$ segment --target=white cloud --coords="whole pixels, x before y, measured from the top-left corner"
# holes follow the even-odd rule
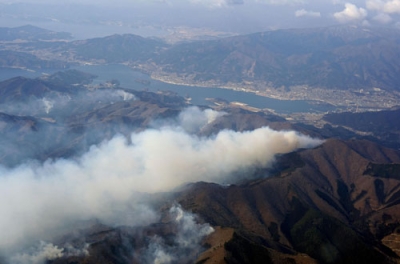
[[[204,5],[212,8],[216,8],[228,6],[233,5],[237,5],[244,4],[244,1],[242,0],[190,0],[191,3]]]
[[[392,17],[389,15],[384,13],[380,13],[374,17],[373,20],[374,20],[382,24],[387,24],[393,21]]]
[[[159,17],[165,17],[162,22],[167,27],[174,27],[179,24],[191,27],[202,27],[220,31],[239,33],[248,33],[273,29],[308,27],[315,26],[315,21],[306,18],[318,18],[318,26],[329,26],[339,23],[357,22],[361,24],[365,20],[372,24],[382,24],[393,26],[400,19],[400,0],[272,0],[116,0],[112,2],[104,0],[100,0],[96,3],[96,7],[102,6],[123,7],[127,10],[131,8],[135,10],[143,10],[144,21],[151,25],[161,23]],[[21,0],[19,1],[35,3],[49,2],[52,0]],[[82,0],[78,2],[90,5],[94,4],[87,0]],[[56,4],[65,3],[67,0],[59,0]],[[15,2],[18,0],[0,0],[6,2]],[[69,3],[78,3],[77,0],[68,0]],[[130,22],[130,18],[126,18],[127,26]],[[137,23],[132,19],[132,24]]]
[[[384,13],[391,14],[396,13],[400,14],[400,0],[385,0],[387,1],[379,0],[368,0],[366,3],[366,5],[367,9],[372,10],[380,11]]]
[[[335,13],[334,14],[335,19],[341,23],[345,23],[353,21],[359,21],[364,20],[367,16],[367,11],[363,8],[359,8],[355,5],[351,3],[347,3],[345,4],[345,8],[343,11]]]
[[[386,13],[396,13],[400,14],[400,0],[393,0],[386,3],[385,4],[383,8],[383,11]]]
[[[385,4],[382,0],[370,0],[366,1],[366,8],[370,10],[379,10],[377,11],[383,10],[383,8]]]
[[[304,9],[300,9],[295,12],[295,16],[298,17],[305,17],[303,16],[312,17],[321,17],[321,13],[320,12],[310,11]]]
[[[280,5],[297,4],[303,4],[307,2],[304,0],[255,0],[256,3],[261,3],[273,5]]]

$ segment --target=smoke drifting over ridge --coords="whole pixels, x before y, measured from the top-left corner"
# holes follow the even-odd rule
[[[38,115],[46,115],[51,114],[51,112],[55,110],[59,113],[68,113],[77,106],[85,105],[106,104],[122,101],[136,100],[133,94],[120,89],[115,90],[107,89],[98,89],[94,91],[82,90],[72,95],[67,93],[55,94],[49,94],[39,98],[33,97],[21,102],[16,101],[3,103],[0,103],[0,112],[1,112],[13,115],[23,115],[27,116]],[[69,112],[65,109],[71,110]]]
[[[274,131],[266,127],[246,132],[222,131],[211,137],[200,137],[190,133],[201,128],[221,114],[211,110],[201,111],[196,108],[190,108],[181,114],[177,125],[150,129],[140,133],[132,134],[130,143],[123,136],[116,136],[111,140],[100,145],[91,147],[90,151],[77,159],[48,161],[43,164],[25,164],[13,169],[0,168],[0,192],[2,196],[0,203],[0,234],[0,255],[13,251],[17,252],[22,244],[35,241],[48,239],[59,230],[70,226],[77,221],[92,219],[98,219],[106,224],[139,226],[157,221],[157,214],[148,207],[143,199],[138,199],[143,192],[153,193],[167,191],[189,182],[203,181],[219,183],[232,183],[236,180],[234,172],[247,170],[259,166],[267,166],[272,163],[276,154],[291,152],[299,148],[315,147],[323,142],[291,131],[282,132]],[[199,122],[186,118],[188,113],[192,114]]]

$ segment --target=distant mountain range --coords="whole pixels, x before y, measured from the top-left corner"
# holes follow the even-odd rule
[[[176,82],[217,86],[242,86],[254,91],[264,91],[265,87],[284,88],[288,90],[294,86],[306,86],[312,88],[359,91],[361,89],[371,90],[377,88],[389,91],[397,91],[400,80],[398,62],[400,58],[400,31],[395,29],[369,28],[350,26],[335,26],[337,27],[306,29],[279,30],[232,37],[209,41],[201,41],[171,45],[167,45],[163,41],[128,34],[71,42],[34,42],[20,44],[19,52],[31,50],[53,52],[56,58],[71,62],[76,61],[83,61],[101,63],[126,63],[134,67]],[[11,29],[3,28],[4,31],[26,32],[19,28]],[[33,33],[40,29],[26,27]],[[30,61],[26,61],[25,67],[29,68]]]
[[[235,83],[239,84],[254,83],[261,83],[277,88],[282,86],[287,87],[302,85],[330,89],[346,90],[378,87],[387,90],[398,90],[399,77],[398,73],[400,69],[397,62],[400,57],[400,31],[388,29],[343,26],[329,28],[280,30],[233,37],[217,40],[182,44],[174,46],[152,59],[165,73],[176,74],[182,78],[195,83],[213,80],[220,84]]]
[[[41,59],[34,55],[23,52],[12,51],[6,50],[0,50],[0,67],[7,68],[17,68],[34,70],[41,69],[65,69],[69,67],[69,63],[64,61],[56,60],[47,60]]]
[[[88,40],[76,41],[72,43],[71,49],[80,60],[97,60],[109,63],[119,63],[133,61],[138,61],[146,59],[155,55],[159,49],[168,46],[160,41],[129,34],[123,35],[113,35],[108,37],[91,39]]]
[[[13,28],[0,27],[0,41],[13,41],[17,40],[26,41],[53,40],[67,40],[72,38],[71,34],[66,32],[57,32],[48,30],[30,25],[23,26]]]

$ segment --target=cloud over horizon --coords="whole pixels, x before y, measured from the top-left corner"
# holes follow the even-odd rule
[[[311,27],[316,26],[316,20],[319,26],[326,26],[341,23],[379,24],[394,25],[400,21],[400,0],[324,0],[320,1],[314,0],[145,0],[117,0],[111,6],[109,1],[101,1],[83,0],[59,1],[55,4],[53,1],[45,0],[38,1],[34,0],[21,1],[34,4],[64,5],[70,6],[75,5],[93,6],[103,12],[107,10],[115,14],[123,12],[131,13],[131,16],[114,16],[116,20],[129,19],[138,15],[148,23],[161,20],[164,26],[174,25],[216,28],[239,33],[238,31],[251,32],[278,28]],[[16,0],[0,0],[6,6],[20,2]],[[313,18],[312,20],[300,19],[305,17]],[[70,18],[76,15],[71,13]],[[31,10],[35,12],[34,6]]]
[[[240,5],[244,4],[244,0],[190,0],[191,3],[201,5],[207,6],[213,8],[218,8],[228,6],[236,5]]]
[[[334,17],[341,23],[344,23],[356,21],[361,21],[365,19],[367,17],[368,13],[366,9],[357,6],[351,3],[346,3],[345,6],[344,10],[334,13]]]
[[[295,11],[295,16],[298,17],[321,17],[321,13],[319,12],[311,11],[303,9],[302,9]]]

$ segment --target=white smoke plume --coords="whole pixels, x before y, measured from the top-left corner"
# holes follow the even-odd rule
[[[43,102],[46,114],[50,114],[49,113],[54,106],[54,102],[44,97],[42,100],[42,102]]]
[[[194,215],[190,213],[183,211],[179,205],[175,205],[170,209],[170,213],[175,216],[174,221],[178,224],[180,228],[176,238],[177,244],[181,247],[190,247],[199,244],[200,240],[204,237],[214,232],[213,228],[207,224],[200,224],[196,223]]]
[[[64,249],[57,247],[50,243],[48,244],[42,241],[41,241],[39,246],[37,247],[39,248],[31,249],[32,253],[24,253],[16,255],[12,257],[12,262],[18,264],[29,264],[27,263],[35,264],[39,264],[43,263],[48,260],[53,260],[64,256],[64,252],[63,254]]]
[[[45,97],[41,98],[30,98],[29,100],[21,102],[16,102],[6,103],[0,104],[0,112],[7,113],[7,114],[16,115],[31,116],[43,114],[49,114],[55,108],[60,109],[66,107],[71,101],[71,97],[66,94],[62,95],[49,95]]]
[[[198,132],[207,125],[213,122],[218,118],[227,114],[224,112],[215,111],[211,109],[207,109],[203,111],[196,107],[190,107],[181,112],[178,117],[178,122],[179,126],[183,128],[186,132],[193,133]]]
[[[121,101],[136,100],[134,94],[122,90],[102,89],[98,89],[93,91],[83,90],[72,97],[68,94],[50,94],[42,98],[32,98],[26,101],[20,102],[4,103],[0,104],[0,112],[2,112],[13,115],[19,115],[32,116],[44,114],[48,114],[52,111],[56,111],[59,114],[68,114],[78,106],[102,104],[107,104]]]
[[[45,261],[54,260],[58,258],[72,256],[85,256],[89,255],[88,248],[89,245],[87,243],[82,249],[78,249],[69,244],[67,244],[61,248],[51,243],[47,243],[41,240],[38,245],[29,249],[28,252],[17,254],[11,257],[11,262],[15,264],[41,264],[47,262]]]
[[[117,90],[116,95],[117,93],[117,95],[122,97],[123,101],[131,100],[135,99],[135,96],[134,95],[123,90]]]
[[[177,228],[178,229],[174,238],[174,243],[170,244],[166,242],[163,238],[156,236],[152,238],[151,242],[146,251],[141,258],[141,262],[146,263],[164,264],[175,263],[188,263],[187,259],[191,258],[193,254],[198,254],[201,249],[200,245],[201,239],[215,231],[209,224],[200,224],[196,222],[195,215],[187,212],[183,211],[180,205],[174,205],[169,212],[173,217],[173,221]]]
[[[98,146],[92,146],[89,152],[74,160],[50,160],[42,164],[25,164],[13,169],[0,168],[0,192],[3,196],[0,200],[0,254],[18,250],[19,245],[31,241],[46,240],[59,230],[70,226],[77,221],[96,218],[105,223],[138,225],[147,224],[157,220],[156,214],[142,202],[138,202],[138,193],[146,192],[150,193],[167,191],[189,182],[203,181],[219,183],[230,183],[235,182],[234,172],[260,166],[267,166],[272,163],[276,154],[291,152],[299,148],[306,148],[318,146],[322,141],[305,136],[292,131],[278,132],[265,127],[247,132],[222,131],[212,137],[198,137],[187,132],[181,127],[164,127],[157,129],[151,129],[132,135],[130,143],[123,136],[118,136]],[[215,118],[215,113],[205,111],[202,124]],[[182,120],[186,119],[183,113]]]

